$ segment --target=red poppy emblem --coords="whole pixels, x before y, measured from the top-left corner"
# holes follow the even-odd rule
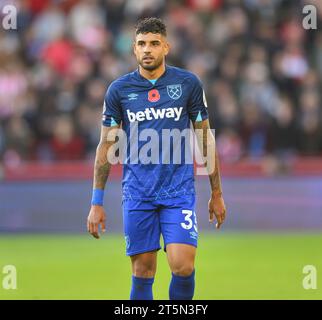
[[[158,90],[157,89],[153,89],[149,91],[148,94],[148,100],[151,102],[156,102],[160,99],[160,95]]]

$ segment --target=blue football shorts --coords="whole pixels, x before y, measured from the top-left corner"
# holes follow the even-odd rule
[[[198,233],[197,224],[197,220],[195,212],[195,195],[193,194],[168,199],[148,201],[144,200],[123,200],[123,222],[126,247],[126,255],[130,256],[142,253],[161,249],[160,240],[162,234],[164,245],[164,251],[166,251],[166,246],[171,243],[181,243],[191,245],[197,247]]]

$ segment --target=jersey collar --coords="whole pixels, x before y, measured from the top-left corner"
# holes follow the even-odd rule
[[[165,66],[165,70],[163,74],[158,78],[154,85],[146,78],[141,75],[139,71],[139,68],[136,69],[134,73],[135,77],[139,80],[147,84],[154,86],[160,83],[165,77],[168,73],[169,71],[169,67],[166,63]]]

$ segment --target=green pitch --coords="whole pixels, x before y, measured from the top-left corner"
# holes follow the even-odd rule
[[[220,233],[213,230],[213,233],[201,233],[196,263],[196,284],[195,299],[322,299],[322,234],[314,234]],[[124,254],[124,241],[122,235],[106,234],[99,241],[87,235],[30,235],[0,236],[0,299],[128,299],[129,295],[131,270],[129,260]],[[170,276],[164,252],[159,250],[158,267],[154,288],[154,299],[167,299]],[[2,273],[4,265],[15,265],[17,272],[17,290],[4,290],[1,284],[6,275]],[[304,277],[303,270],[304,265],[314,265],[317,270],[317,290],[304,290],[302,283]]]

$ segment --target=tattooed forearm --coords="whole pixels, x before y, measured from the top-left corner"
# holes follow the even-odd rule
[[[219,163],[219,159],[217,150],[215,150],[215,169],[210,175],[209,173],[209,178],[212,191],[212,194],[215,196],[221,196],[222,194],[222,189],[221,180]]]
[[[102,127],[101,137],[100,141],[96,150],[96,154],[95,161],[94,170],[93,189],[104,189],[106,184],[109,173],[111,168],[111,164],[108,160],[108,152],[110,147],[114,145],[115,141],[108,140],[109,132],[114,128]]]
[[[106,142],[105,145],[100,143],[97,148],[94,169],[94,177],[93,188],[96,189],[104,189],[110,171],[111,165],[107,160],[107,158],[108,146]]]
[[[211,187],[212,193],[214,196],[218,196],[222,195],[222,190],[220,172],[219,159],[217,149],[216,151],[215,139],[210,129],[209,122],[208,120],[205,120],[201,122],[195,122],[194,126],[196,133],[198,144],[202,149],[202,155],[204,159],[207,169]]]

